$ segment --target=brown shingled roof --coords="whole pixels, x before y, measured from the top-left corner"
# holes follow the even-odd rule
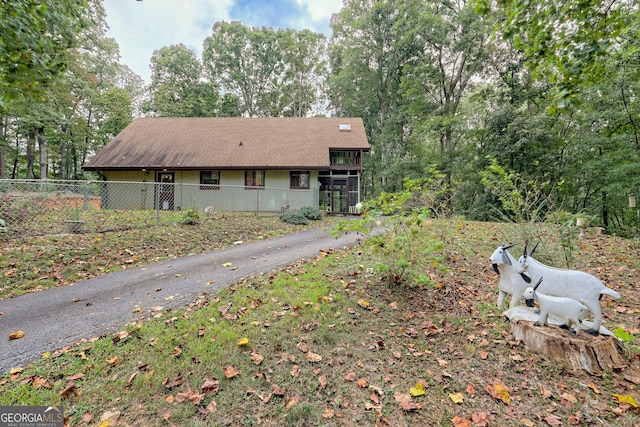
[[[361,118],[137,118],[115,137],[97,154],[82,167],[87,170],[139,169],[144,168],[199,169],[211,168],[228,169],[289,169],[294,168],[317,169],[329,167],[329,149],[345,149],[368,150],[369,146]],[[340,125],[350,125],[350,131],[340,130]]]

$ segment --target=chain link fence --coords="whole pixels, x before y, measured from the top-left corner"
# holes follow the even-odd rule
[[[115,231],[181,222],[189,210],[197,210],[204,217],[219,211],[235,211],[271,214],[290,209],[298,209],[303,206],[318,206],[318,192],[313,190],[294,190],[279,188],[143,182],[100,181],[5,180],[0,180],[0,238],[23,237],[53,234]]]

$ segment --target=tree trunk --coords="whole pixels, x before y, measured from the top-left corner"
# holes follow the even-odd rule
[[[34,177],[35,151],[35,138],[36,140],[35,133],[30,129],[27,134],[26,158],[27,164],[26,179],[33,179]]]
[[[6,153],[5,148],[8,143],[7,137],[8,131],[8,118],[4,117],[2,121],[2,127],[0,139],[0,179],[6,179]]]
[[[582,331],[579,335],[574,335],[556,326],[536,327],[530,322],[523,320],[518,320],[512,323],[512,333],[517,341],[523,342],[525,347],[530,350],[541,354],[554,361],[561,361],[569,371],[575,372],[586,371],[591,374],[598,374],[604,371],[621,370],[628,366],[628,359],[622,346],[615,337],[602,335],[592,336]]]
[[[46,142],[44,135],[44,128],[40,127],[38,130],[38,140],[39,152],[40,174],[40,179],[44,180],[48,179],[48,160]]]
[[[66,140],[67,134],[67,125],[62,125],[62,131],[64,135],[60,144],[60,180],[67,180],[67,146],[68,144]],[[70,132],[68,137],[71,137]]]

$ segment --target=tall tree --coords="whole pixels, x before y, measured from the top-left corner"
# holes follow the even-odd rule
[[[272,99],[274,88],[278,86],[285,69],[281,42],[283,32],[264,27],[260,28],[248,28],[238,21],[230,22],[216,22],[212,28],[213,34],[205,39],[203,57],[204,66],[215,81],[219,83],[223,91],[235,94],[242,103],[241,109],[248,117],[267,115],[265,109],[265,99]]]
[[[150,87],[152,104],[148,109],[157,115],[171,117],[199,117],[214,116],[218,98],[217,90],[214,85],[204,79],[203,68],[195,53],[181,44],[168,47],[164,47],[154,52],[151,59],[152,79]]]
[[[433,0],[406,0],[403,4],[403,13],[402,26],[405,37],[419,45],[419,52],[404,66],[406,75],[403,79],[402,89],[412,121],[414,136],[428,143],[434,143],[439,151],[439,163],[447,183],[451,184],[453,172],[463,164],[456,162],[467,127],[463,118],[459,114],[461,103],[468,90],[473,78],[481,76],[486,58],[486,46],[490,33],[486,20],[474,13],[473,4],[464,0],[451,1]]]
[[[365,167],[369,180],[366,190],[373,193],[383,190],[387,191],[402,188],[403,165],[407,150],[403,127],[407,121],[403,113],[399,87],[404,70],[403,65],[411,54],[411,47],[401,44],[401,34],[395,30],[399,16],[397,1],[351,0],[334,18],[332,24],[333,34],[330,47],[331,75],[329,79],[330,100],[337,114],[363,118],[373,150],[370,163]]]
[[[306,117],[314,112],[319,113],[325,102],[325,77],[328,71],[327,64],[327,41],[324,35],[307,30],[298,31],[292,30],[285,30],[283,43],[285,70],[280,92],[281,96],[280,107],[277,115],[281,115],[297,117]]]

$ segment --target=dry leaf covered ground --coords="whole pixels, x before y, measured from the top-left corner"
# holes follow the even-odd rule
[[[417,238],[422,243],[445,237],[446,271],[427,254],[419,269],[431,278],[433,285],[389,285],[380,279],[378,266],[386,261],[369,246],[319,255],[270,274],[247,278],[216,295],[204,294],[184,310],[159,313],[114,335],[99,337],[44,356],[40,362],[4,374],[0,380],[0,405],[35,404],[63,404],[69,425],[113,426],[117,425],[306,426],[553,426],[580,425],[639,426],[640,377],[638,340],[625,343],[630,368],[594,374],[568,371],[566,364],[526,350],[510,333],[510,326],[496,306],[498,280],[487,259],[498,245],[515,239],[519,232],[503,225],[456,220],[426,222]],[[637,293],[638,247],[631,241],[603,235],[573,241],[571,253],[575,265],[594,274],[624,296],[619,302],[603,298],[604,326],[612,330],[620,327],[632,335],[639,335],[640,304]],[[545,235],[549,252],[557,236]],[[141,244],[135,252],[145,257]]]

